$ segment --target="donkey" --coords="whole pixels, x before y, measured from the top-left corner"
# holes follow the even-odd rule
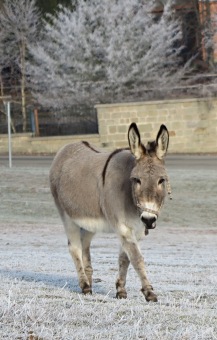
[[[116,150],[111,153],[98,150],[86,142],[73,143],[65,146],[58,152],[53,161],[50,171],[50,185],[52,194],[64,225],[68,241],[68,247],[77,271],[80,288],[84,294],[92,293],[92,276],[93,272],[90,253],[90,244],[95,232],[104,232],[114,231],[120,239],[119,268],[119,274],[116,282],[117,298],[127,298],[127,293],[125,288],[127,272],[130,262],[140,278],[142,286],[141,290],[147,301],[157,301],[157,297],[147,277],[143,257],[138,246],[138,242],[149,229],[154,229],[169,186],[167,184],[168,180],[164,164],[164,159],[167,152],[169,141],[169,135],[166,126],[161,125],[155,141],[149,142],[145,147],[141,142],[140,133],[136,124],[132,123],[129,127],[128,134],[129,148]]]

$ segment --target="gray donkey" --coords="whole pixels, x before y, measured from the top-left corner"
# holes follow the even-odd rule
[[[63,222],[68,240],[69,251],[74,261],[78,276],[81,289],[84,294],[92,293],[92,269],[90,251],[90,244],[95,232],[106,232],[113,231],[119,236],[121,247],[119,257],[119,274],[116,282],[117,298],[127,298],[127,293],[125,288],[127,272],[130,262],[140,278],[142,286],[141,290],[147,301],[157,301],[157,297],[147,277],[143,257],[138,246],[138,242],[147,231],[156,227],[156,223],[168,189],[168,180],[164,164],[164,158],[167,152],[169,141],[169,135],[166,127],[161,125],[155,141],[149,143],[145,146],[141,143],[140,134],[136,124],[132,123],[129,128],[128,134],[129,148],[125,149],[118,149],[111,153],[101,151],[93,147],[87,142],[81,142],[67,145],[58,152],[52,164],[50,172],[50,181],[51,191]]]

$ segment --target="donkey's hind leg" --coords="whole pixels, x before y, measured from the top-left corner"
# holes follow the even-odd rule
[[[90,246],[91,241],[94,235],[94,233],[82,229],[81,232],[82,250],[82,256],[85,273],[88,279],[90,285],[90,289],[92,286],[92,277],[93,271],[91,263]]]
[[[77,271],[79,282],[80,288],[82,289],[82,293],[87,294],[92,292],[91,288],[91,284],[85,272],[84,264],[83,261],[82,250],[81,231],[80,227],[75,224],[71,218],[67,215],[65,215],[63,220],[64,222],[65,229],[68,239],[68,243],[69,251],[71,255],[75,265]]]
[[[118,298],[127,298],[127,293],[125,288],[126,280],[127,273],[130,262],[126,253],[121,247],[119,255],[119,276],[116,282],[116,287],[117,291],[116,296]]]

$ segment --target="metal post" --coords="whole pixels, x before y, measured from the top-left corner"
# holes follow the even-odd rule
[[[35,128],[35,136],[38,137],[39,137],[40,133],[39,128],[38,111],[37,109],[34,109],[34,114]]]
[[[35,125],[35,121],[34,114],[33,110],[30,111],[31,125],[31,129],[33,133],[34,136],[35,134],[35,130],[36,132]]]
[[[8,126],[8,141],[9,163],[9,168],[12,168],[12,155],[11,138],[11,120],[10,107],[10,103],[8,100],[7,105],[7,110]]]

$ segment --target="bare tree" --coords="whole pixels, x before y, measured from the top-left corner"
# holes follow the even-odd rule
[[[168,0],[161,17],[157,17],[153,12],[155,1],[149,0],[81,0],[74,3],[74,10],[60,6],[57,15],[50,16],[44,27],[44,37],[31,50],[34,62],[30,67],[29,71],[32,76],[33,84],[37,98],[43,104],[49,106],[68,106],[78,102],[98,102],[111,101],[114,97],[119,99],[134,97],[153,87],[161,89],[168,85],[177,83],[189,67],[189,63],[183,65],[181,62],[180,53],[183,47],[181,43],[182,37],[181,24],[179,19],[174,19],[172,4]]]
[[[0,96],[4,96],[5,95],[4,90],[4,84],[2,74],[3,70],[9,66],[11,62],[12,55],[8,54],[8,47],[6,50],[7,40],[7,35],[5,31],[5,30],[0,27]]]
[[[1,29],[0,27],[2,38],[3,36],[2,43],[4,46],[4,57],[9,60],[13,60],[13,61],[17,66],[20,72],[21,105],[22,109],[23,125],[23,131],[26,131],[27,124],[26,103],[26,81],[27,73],[26,62],[28,58],[28,50],[29,44],[33,43],[37,36],[39,27],[39,13],[34,0],[5,0],[0,15]],[[1,61],[4,67],[4,59],[1,54]]]

